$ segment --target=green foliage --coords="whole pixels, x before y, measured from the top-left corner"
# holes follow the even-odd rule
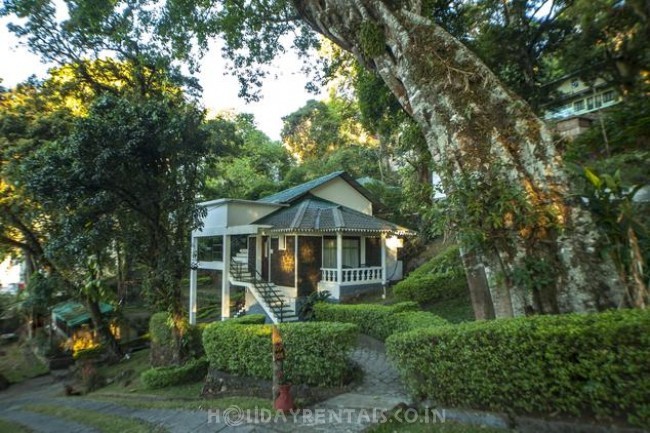
[[[158,312],[151,315],[149,323],[149,334],[152,344],[163,346],[165,346],[173,344],[174,340],[172,329],[173,324],[169,313],[165,312]]]
[[[160,367],[148,369],[141,374],[140,379],[147,389],[157,389],[194,382],[201,380],[206,376],[209,364],[206,358],[200,358],[198,359],[193,359],[181,366]]]
[[[550,290],[553,290],[554,282],[552,265],[548,261],[541,258],[526,257],[520,266],[515,267],[512,272],[512,278],[516,286],[522,287],[533,293],[546,293]]]
[[[314,306],[316,303],[328,301],[331,297],[331,293],[328,291],[316,291],[311,293],[300,307],[299,312],[299,316],[301,320],[308,321],[314,320]]]
[[[634,425],[645,426],[650,422],[650,407],[647,397],[650,387],[650,312],[642,310],[621,310],[587,315],[544,316],[462,324],[451,327],[439,327],[392,335],[387,341],[387,353],[397,364],[414,396],[429,399],[443,406],[483,409],[519,414],[535,414],[594,415],[599,419],[625,418]]]
[[[636,0],[622,2],[615,0],[577,0],[572,2],[563,15],[573,23],[575,29],[580,29],[580,31],[572,31],[563,42],[560,59],[567,71],[579,71],[583,79],[593,80],[598,76],[628,92],[634,89],[642,89],[647,86],[648,58],[649,51],[647,40],[650,33],[650,26],[647,3]]]
[[[195,358],[203,356],[202,337],[205,327],[203,324],[195,325],[190,325],[185,317],[177,317],[175,320],[173,315],[168,312],[159,312],[152,315],[149,322],[149,336],[151,343],[151,364],[156,367],[161,366],[176,365],[188,358]]]
[[[414,301],[422,304],[435,302],[450,299],[468,291],[464,269],[461,263],[458,246],[451,246],[429,261],[410,273],[407,278],[397,283],[393,289],[394,295],[399,299]]]
[[[628,286],[632,305],[640,307],[650,302],[647,286],[650,281],[650,276],[644,274],[650,255],[650,235],[648,228],[647,210],[649,206],[647,203],[635,203],[634,197],[643,185],[628,187],[623,183],[620,169],[612,175],[606,174],[599,174],[588,168],[574,168],[584,176],[584,186],[583,195],[586,199],[586,205],[593,214],[596,223],[604,233],[608,241],[603,250],[603,254],[608,254],[612,257],[622,279]]]
[[[647,94],[641,93],[628,95],[622,102],[602,113],[602,126],[599,120],[594,123],[591,128],[567,144],[565,155],[566,160],[572,163],[589,167],[599,173],[614,173],[618,168],[621,172],[621,179],[625,185],[650,184],[650,154],[648,150],[650,146],[650,105],[647,101]]]
[[[244,325],[259,325],[264,324],[266,320],[266,316],[263,314],[252,314],[248,315],[245,315],[241,317],[228,319],[228,323],[234,323]]]
[[[100,358],[106,352],[105,347],[100,345],[92,348],[84,349],[76,351],[72,354],[75,360],[91,360]]]
[[[359,31],[359,40],[362,51],[367,57],[371,58],[376,57],[384,53],[386,40],[382,28],[374,22],[370,21],[363,21],[360,26]]]
[[[277,180],[278,176],[288,170],[289,154],[280,142],[273,141],[256,127],[254,117],[249,114],[240,114],[235,116],[225,115],[207,122],[207,127],[218,151],[216,160],[207,168],[205,186],[202,193],[205,198],[211,199],[215,197],[233,197],[254,200],[277,191],[279,187]]]
[[[295,384],[305,384],[321,386],[336,386],[346,382],[350,374],[347,353],[353,346],[356,340],[357,329],[354,325],[339,323],[288,323],[277,325],[285,348],[284,368],[286,380]],[[203,343],[211,367],[234,374],[271,380],[272,376],[272,325],[256,325],[240,324],[230,321],[211,323],[204,332]]]
[[[417,304],[410,302],[400,303],[393,306],[387,306],[372,304],[366,304],[346,305],[326,303],[317,303],[314,307],[315,318],[319,321],[349,323],[355,324],[361,333],[371,336],[380,340],[384,340],[395,332],[401,332],[422,327],[442,326],[448,323],[445,320],[430,313],[419,311]]]

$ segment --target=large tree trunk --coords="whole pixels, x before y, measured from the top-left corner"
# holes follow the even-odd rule
[[[497,317],[538,313],[592,311],[628,304],[624,288],[611,261],[603,258],[599,243],[601,238],[596,230],[589,213],[582,209],[579,202],[569,198],[568,181],[549,132],[524,101],[506,89],[476,55],[443,29],[421,14],[422,1],[362,0],[295,0],[294,4],[304,20],[316,30],[345,49],[351,51],[368,66],[376,69],[404,107],[421,127],[435,162],[439,168],[451,200],[469,224],[468,230],[485,234],[481,248]]]

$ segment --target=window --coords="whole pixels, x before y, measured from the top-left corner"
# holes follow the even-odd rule
[[[198,261],[223,261],[223,236],[214,236],[210,237],[198,237]]]
[[[602,98],[602,102],[604,103],[613,102],[615,98],[614,93],[615,92],[610,90],[603,93]]]
[[[588,99],[587,97],[587,109],[590,110],[594,109],[594,99],[593,97],[589,97]]]
[[[342,243],[342,263],[344,268],[356,268],[360,266],[360,242],[359,238],[343,238]],[[330,238],[324,238],[323,245],[323,268],[337,268],[337,253],[336,248],[337,242],[336,238]]]
[[[578,112],[584,110],[585,106],[585,104],[584,100],[574,101],[574,111]]]
[[[360,253],[359,240],[358,238],[356,239],[343,239],[343,267],[355,268],[359,267],[359,257]]]
[[[595,107],[598,108],[602,106],[601,100],[601,96],[600,95],[596,95],[594,98],[595,103]]]

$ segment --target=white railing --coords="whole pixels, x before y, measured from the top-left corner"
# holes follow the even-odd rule
[[[342,269],[342,278],[341,285],[348,285],[370,283],[382,282],[382,267],[363,267],[361,268],[346,268]],[[336,268],[321,268],[322,274],[321,282],[332,282],[334,283],[338,282],[337,273],[338,272]]]

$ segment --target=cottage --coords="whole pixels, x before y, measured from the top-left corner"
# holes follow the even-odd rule
[[[217,270],[221,275],[222,297],[222,319],[230,317],[230,295],[233,286],[246,289],[244,310],[260,309],[275,323],[297,319],[297,310],[300,300],[317,291],[329,291],[334,300],[342,300],[358,294],[382,290],[388,282],[402,279],[402,263],[398,260],[397,251],[403,244],[403,238],[412,234],[408,229],[372,216],[377,204],[369,192],[345,172],[339,171],[255,201],[232,199],[222,199],[200,203],[206,210],[203,226],[192,233],[191,242],[192,262],[190,276],[190,323],[196,323],[197,301],[197,269]]]

